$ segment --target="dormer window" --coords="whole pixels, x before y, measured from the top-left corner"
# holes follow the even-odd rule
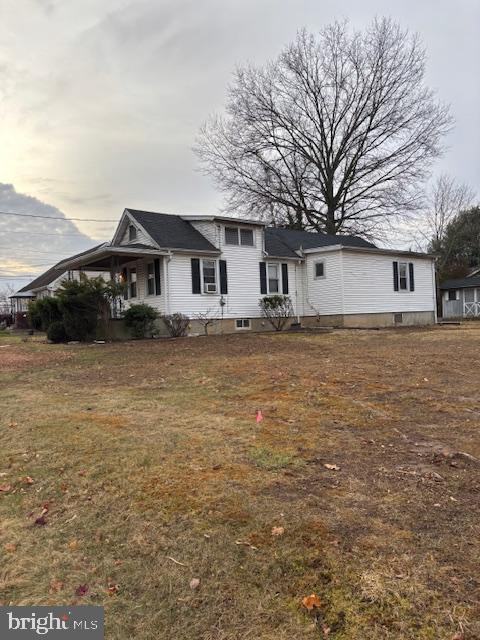
[[[132,241],[137,239],[137,230],[135,226],[133,225],[129,225],[128,236],[129,234],[129,241]]]
[[[225,226],[225,244],[231,245],[254,246],[254,235],[252,229],[235,227],[229,227]]]

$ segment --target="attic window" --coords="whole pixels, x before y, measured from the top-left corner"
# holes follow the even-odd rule
[[[253,230],[247,228],[229,227],[225,227],[225,243],[231,245],[254,246],[254,239]]]
[[[129,225],[129,231],[128,229],[129,237],[129,241],[136,240],[137,238],[137,231],[135,226],[133,225]]]

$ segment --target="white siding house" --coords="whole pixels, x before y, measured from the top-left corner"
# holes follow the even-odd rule
[[[435,321],[435,290],[433,257],[425,254],[381,249],[359,238],[271,228],[258,221],[215,216],[179,216],[125,209],[112,241],[58,264],[61,268],[103,271],[122,279],[127,285],[123,307],[140,302],[148,303],[164,314],[182,313],[192,319],[192,331],[198,330],[199,315],[208,313],[217,319],[217,331],[251,328],[257,330],[268,329],[269,325],[261,315],[259,301],[265,295],[277,294],[290,296],[293,308],[292,322],[306,326],[392,326],[396,324],[427,324]]]

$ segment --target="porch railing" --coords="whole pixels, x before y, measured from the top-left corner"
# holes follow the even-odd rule
[[[479,317],[480,317],[480,301],[476,301],[478,302],[465,302],[464,305],[464,317],[468,318]]]

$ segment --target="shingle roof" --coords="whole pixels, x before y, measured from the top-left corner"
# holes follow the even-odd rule
[[[456,289],[474,287],[480,287],[480,275],[456,279],[452,279],[442,282],[440,286],[441,289]]]
[[[66,269],[58,269],[56,265],[61,263],[59,262],[33,280],[18,291],[17,293],[27,292],[47,286],[56,279],[65,273]],[[89,253],[101,247],[104,243],[103,243],[92,248],[74,255],[68,259],[73,259]]]
[[[308,249],[337,245],[365,248],[377,248],[373,244],[361,238],[355,236],[327,234],[270,227],[265,228],[265,247],[268,254],[272,256],[285,257],[298,257],[297,251],[301,248]]]
[[[131,209],[125,209],[130,213],[152,238],[161,248],[182,249],[205,251],[217,251],[217,249],[198,231],[187,221],[178,215],[150,212]]]

